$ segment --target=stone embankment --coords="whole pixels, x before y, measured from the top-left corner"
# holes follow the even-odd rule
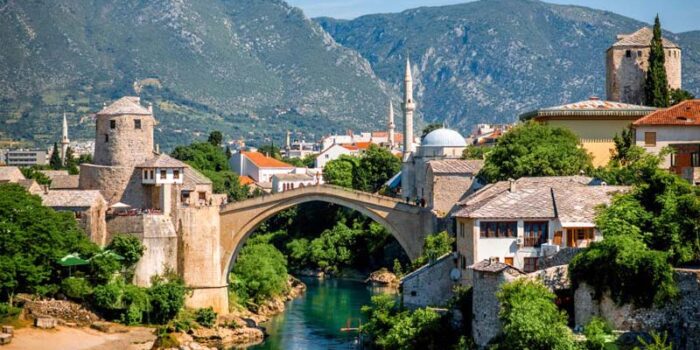
[[[364,283],[368,283],[376,285],[387,286],[391,287],[394,286],[398,286],[401,280],[393,273],[389,271],[385,268],[381,268],[381,269],[371,273]]]

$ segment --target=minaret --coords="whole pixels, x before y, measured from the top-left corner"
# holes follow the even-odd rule
[[[389,149],[393,149],[395,145],[395,129],[394,114],[393,105],[390,99],[389,104],[388,126],[388,137]]]
[[[291,148],[291,131],[287,130],[286,135],[285,146],[285,148],[288,152]]]
[[[63,119],[62,129],[61,148],[61,159],[63,164],[65,165],[66,163],[66,156],[67,150],[69,146],[70,141],[68,137],[68,128],[67,121],[65,113],[64,112]]]
[[[403,102],[404,120],[404,133],[403,137],[404,145],[404,156],[411,154],[414,150],[413,129],[413,116],[416,106],[413,99],[413,83],[409,57],[407,57],[406,64],[405,77],[404,104]]]

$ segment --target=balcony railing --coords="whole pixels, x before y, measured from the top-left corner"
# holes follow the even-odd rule
[[[541,246],[542,244],[546,243],[546,238],[545,240],[543,236],[525,236],[523,240],[523,246],[526,247],[533,247],[537,248]]]

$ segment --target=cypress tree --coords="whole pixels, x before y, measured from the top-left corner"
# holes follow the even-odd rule
[[[50,157],[50,161],[49,163],[51,168],[55,170],[60,170],[63,166],[63,165],[59,152],[60,152],[57,144],[55,141],[53,150]]]
[[[654,107],[669,107],[669,90],[667,77],[665,67],[665,58],[660,21],[657,14],[655,21],[648,64],[648,69],[645,84],[645,101],[646,105]]]

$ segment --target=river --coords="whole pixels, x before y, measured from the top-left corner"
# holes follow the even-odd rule
[[[288,303],[285,312],[272,318],[269,322],[262,325],[266,327],[268,335],[264,343],[247,348],[251,350],[283,350],[360,349],[357,331],[341,332],[341,328],[347,327],[350,320],[350,327],[357,327],[361,318],[361,307],[370,303],[371,296],[380,293],[391,292],[385,288],[373,287],[361,282],[338,279],[327,279],[302,278],[308,289],[304,295]]]

